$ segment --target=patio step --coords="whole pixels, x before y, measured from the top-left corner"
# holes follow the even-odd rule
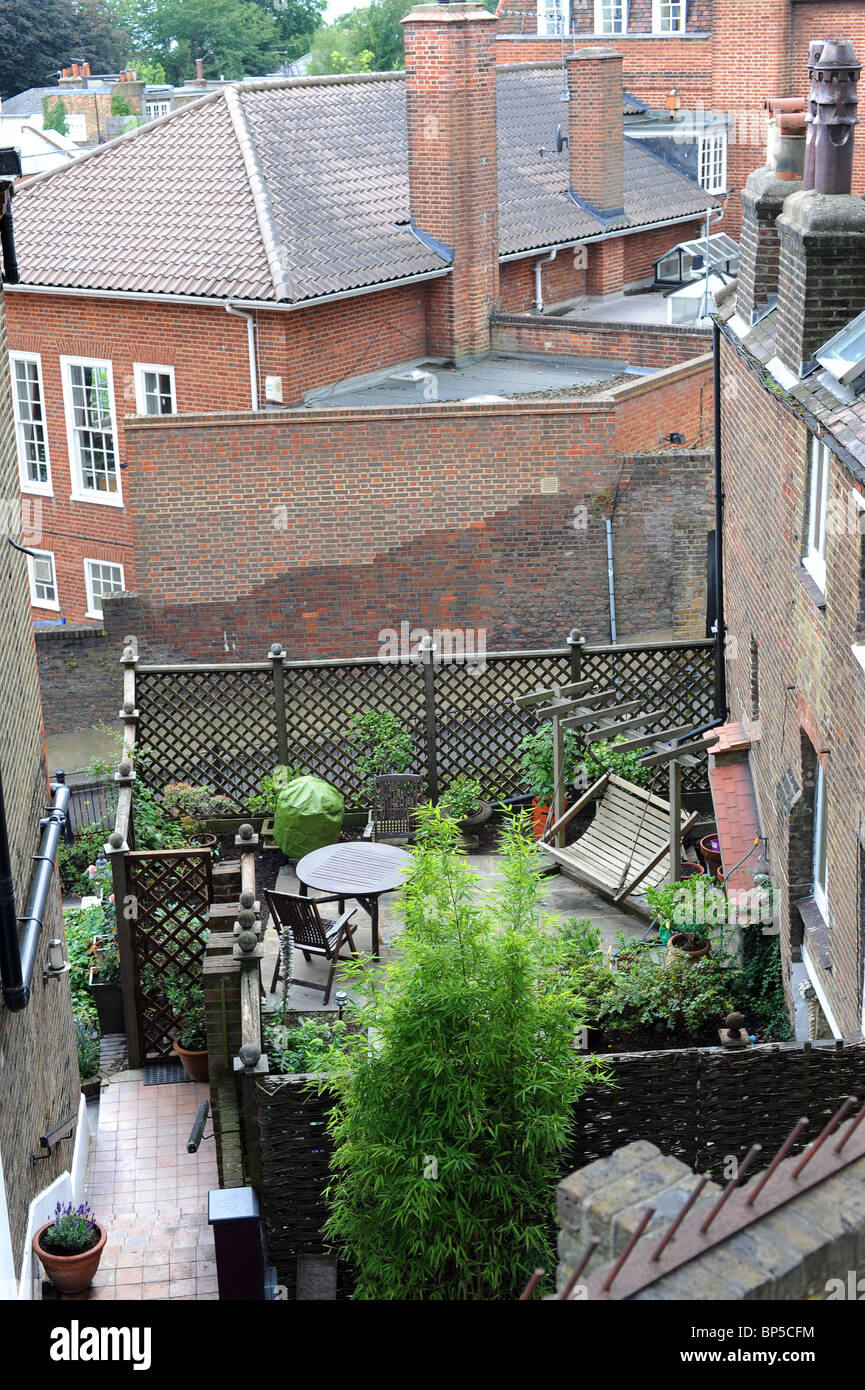
[[[221,861],[213,866],[212,877],[215,903],[235,902],[238,900],[241,889],[241,869],[239,860]]]

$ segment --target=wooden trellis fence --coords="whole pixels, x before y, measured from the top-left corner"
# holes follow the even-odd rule
[[[516,796],[523,791],[516,752],[521,738],[538,727],[534,711],[514,706],[514,697],[537,687],[589,678],[615,689],[620,699],[638,698],[664,705],[670,727],[708,723],[715,717],[714,642],[709,639],[619,646],[587,646],[575,632],[563,649],[439,657],[435,650],[403,660],[370,658],[292,662],[277,643],[267,661],[253,664],[137,666],[138,744],[149,752],[143,779],[156,791],[177,780],[205,783],[233,799],[239,812],[277,762],[297,766],[336,785],[350,806],[362,804],[354,751],[345,741],[351,718],[369,708],[390,710],[412,732],[416,754],[412,771],[425,774],[430,795],[435,797],[460,772],[471,772],[496,797]],[[706,758],[685,773],[684,791],[707,791]]]

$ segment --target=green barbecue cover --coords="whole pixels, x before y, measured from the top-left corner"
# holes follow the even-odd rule
[[[334,787],[321,779],[310,776],[301,776],[291,781],[278,793],[274,821],[274,838],[285,855],[293,859],[299,859],[311,851],[338,841],[344,817],[344,798]]]

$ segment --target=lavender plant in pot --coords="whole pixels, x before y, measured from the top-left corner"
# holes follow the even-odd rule
[[[34,1252],[42,1264],[49,1279],[60,1292],[72,1294],[82,1292],[89,1288],[97,1271],[109,1232],[99,1222],[95,1221],[88,1202],[75,1207],[71,1202],[64,1204],[58,1202],[52,1219],[40,1228],[33,1237],[32,1246]]]

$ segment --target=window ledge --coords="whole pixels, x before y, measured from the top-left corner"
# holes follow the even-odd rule
[[[798,565],[795,569],[795,573],[806,596],[814,607],[821,611],[826,609],[826,595],[804,565]]]
[[[829,944],[829,927],[812,895],[798,900],[794,904],[799,913],[804,930],[805,942],[809,948],[809,955],[825,970],[832,970],[832,965]]]
[[[74,492],[70,494],[70,500],[74,502],[85,503],[93,503],[97,505],[108,506],[119,508],[123,508],[124,504],[122,497],[111,494],[104,494],[95,492],[89,493],[82,493]]]
[[[29,481],[25,483],[22,481],[20,486],[22,494],[49,498],[54,498],[54,491],[50,484],[37,484]]]

